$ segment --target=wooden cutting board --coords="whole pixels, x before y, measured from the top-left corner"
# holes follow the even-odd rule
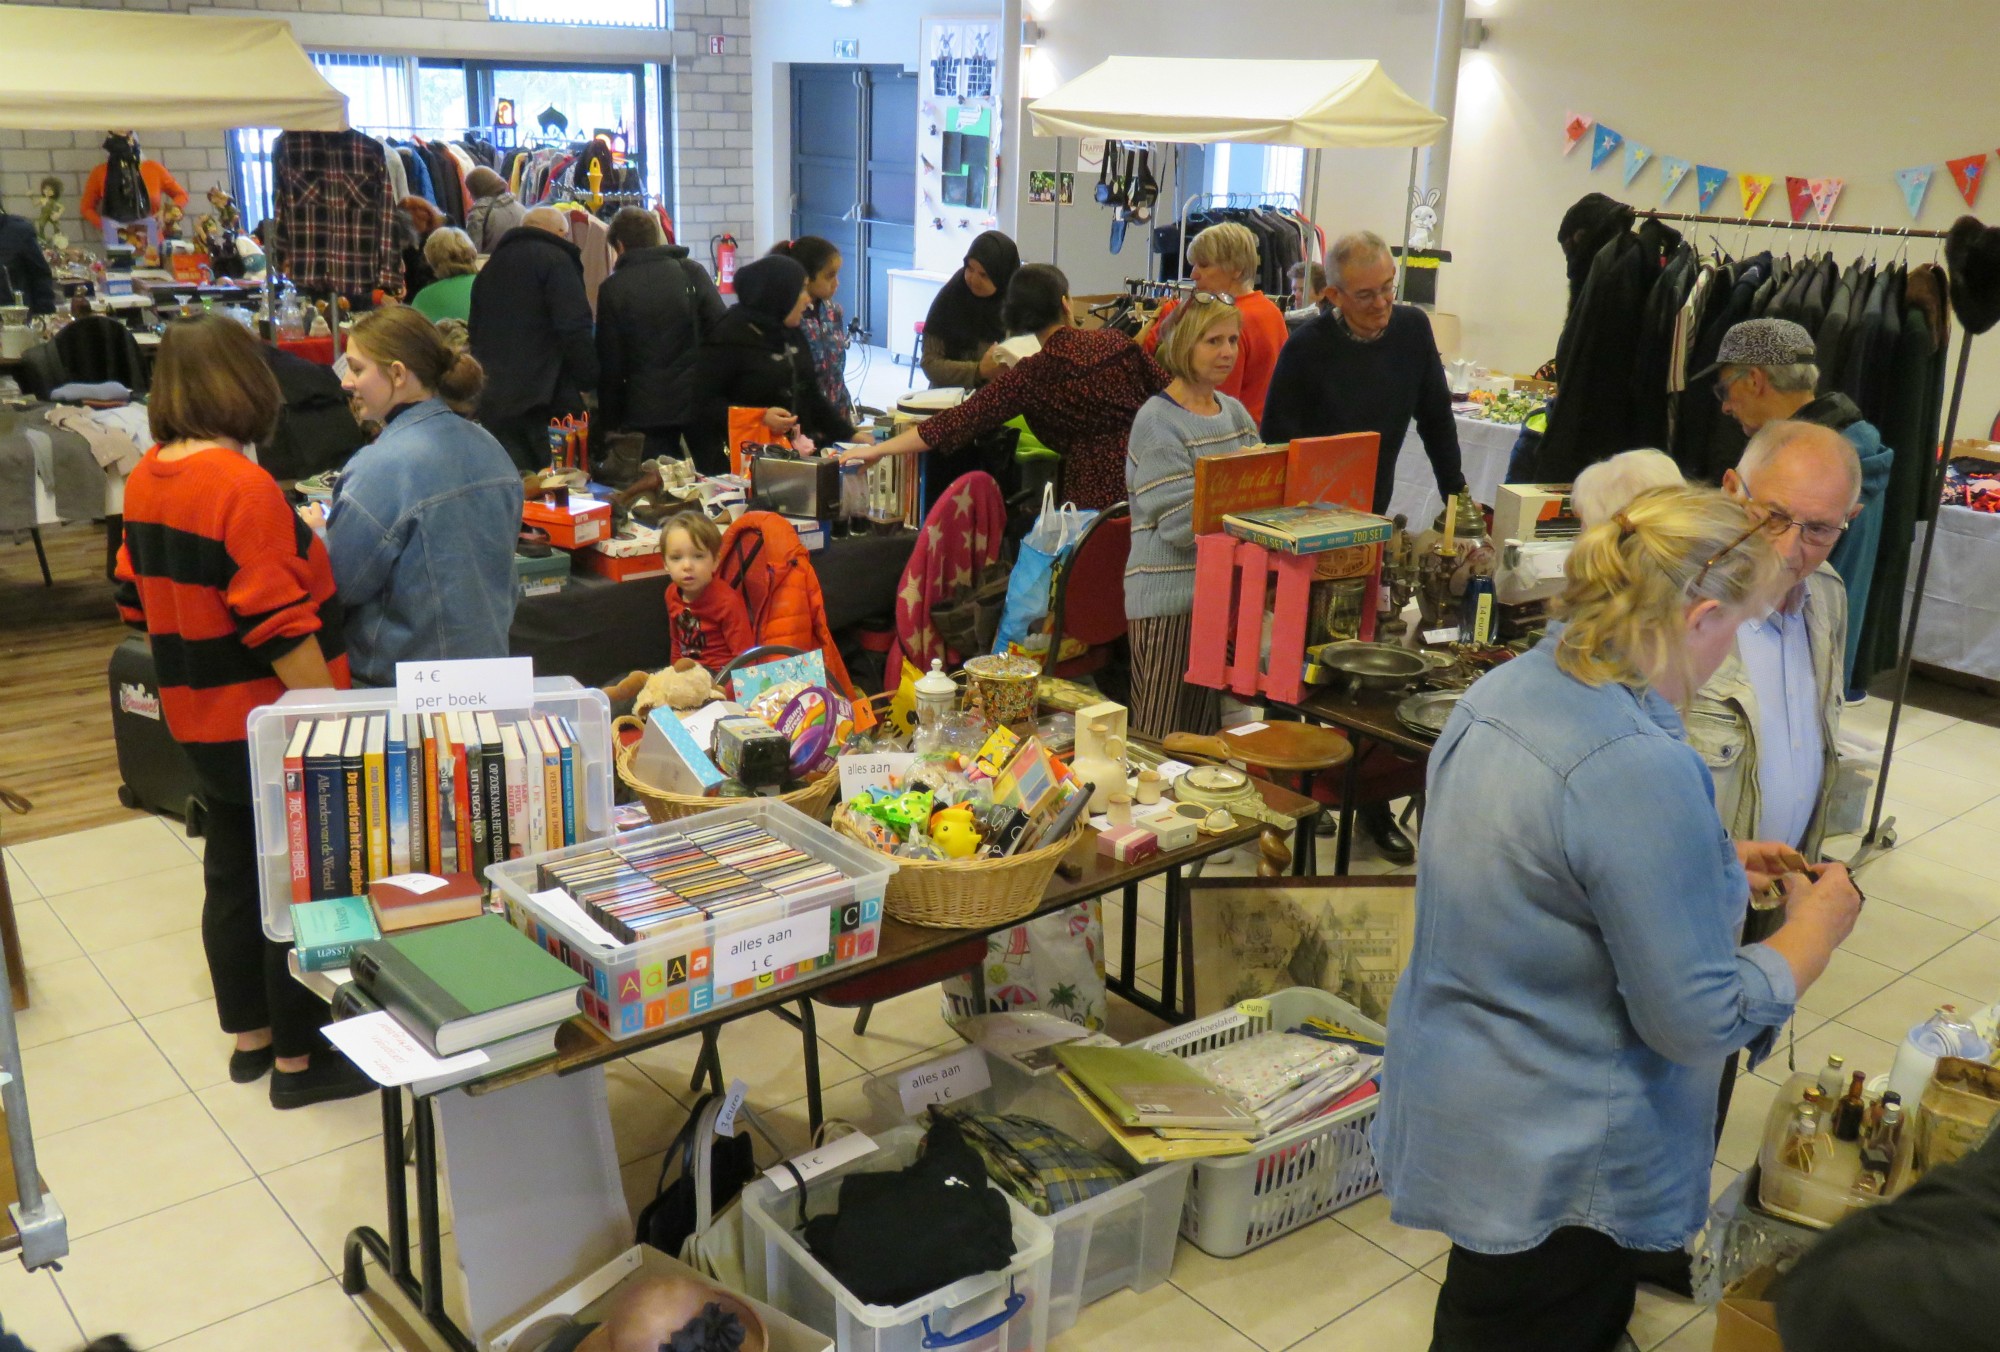
[[[1351,742],[1338,730],[1294,721],[1246,723],[1211,737],[1179,732],[1169,733],[1161,745],[1169,753],[1198,755],[1223,760],[1238,760],[1245,764],[1280,771],[1313,771],[1345,765],[1352,753]]]

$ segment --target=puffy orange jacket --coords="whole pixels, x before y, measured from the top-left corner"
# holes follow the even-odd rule
[[[828,623],[822,590],[810,556],[793,526],[777,513],[750,510],[727,527],[722,544],[718,575],[743,597],[758,644],[821,651],[831,686],[854,702],[856,727],[872,727],[874,720],[865,699],[857,696]]]

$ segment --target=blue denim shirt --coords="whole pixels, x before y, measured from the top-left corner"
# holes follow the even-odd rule
[[[326,540],[340,597],[347,610],[346,643],[355,681],[378,686],[393,685],[397,661],[504,657],[517,597],[512,556],[522,523],[523,486],[508,455],[488,432],[434,399],[405,407],[391,419],[376,442],[354,454],[337,483],[327,520]]]
[[[1727,1056],[1746,1045],[1763,1055],[1791,1014],[1796,991],[1788,964],[1768,946],[1734,947],[1748,882],[1714,809],[1710,778],[1673,708],[1657,693],[1579,683],[1556,667],[1551,640],[1478,681],[1455,709],[1431,757],[1413,955],[1390,1008],[1382,1106],[1372,1140],[1397,1223],[1444,1232],[1468,1250],[1507,1254],[1536,1246],[1561,1226],[1588,1226],[1633,1249],[1676,1249],[1701,1226],[1707,1208],[1718,1075]]]

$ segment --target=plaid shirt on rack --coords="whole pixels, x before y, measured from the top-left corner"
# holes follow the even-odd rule
[[[271,245],[273,262],[301,291],[363,297],[377,287],[392,295],[400,295],[404,278],[401,257],[394,243],[391,193],[383,146],[361,132],[285,132],[276,139],[272,152],[274,222]]]

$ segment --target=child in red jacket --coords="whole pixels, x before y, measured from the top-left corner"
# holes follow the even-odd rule
[[[744,602],[732,587],[715,579],[722,538],[717,526],[699,512],[689,511],[673,516],[662,529],[661,540],[671,584],[666,593],[670,632],[670,659],[692,658],[712,672],[720,672],[737,655],[757,645]]]

